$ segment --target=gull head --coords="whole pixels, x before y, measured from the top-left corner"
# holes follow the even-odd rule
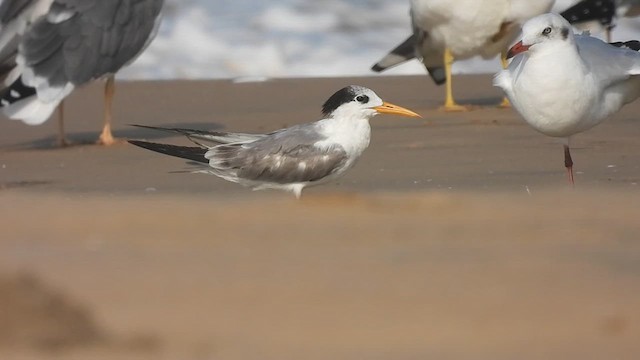
[[[354,85],[350,85],[339,90],[330,97],[324,104],[322,108],[323,116],[330,118],[360,118],[369,119],[380,113],[393,114],[412,117],[421,117],[417,113],[402,107],[383,101],[373,90],[363,87]]]
[[[529,51],[534,51],[539,47],[545,44],[573,43],[573,33],[571,29],[571,25],[560,15],[551,13],[547,13],[532,18],[523,24],[522,33],[522,40],[509,49],[506,58],[510,58],[518,54]]]

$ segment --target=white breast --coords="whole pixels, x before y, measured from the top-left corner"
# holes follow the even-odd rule
[[[599,114],[598,107],[602,98],[602,93],[578,56],[570,53],[552,52],[538,56],[518,59],[511,64],[507,70],[508,74],[497,76],[496,85],[503,87],[515,107],[528,124],[540,132],[550,136],[561,137],[566,137],[585,130],[598,124],[604,117]],[[505,84],[500,84],[501,79],[511,83]],[[559,57],[565,60],[558,61]]]
[[[336,144],[340,145],[346,152],[350,159],[354,161],[359,157],[368,146],[370,142],[371,129],[368,119],[326,119],[322,127],[323,134],[327,136],[327,139],[317,144],[321,146],[330,146]]]
[[[429,33],[434,42],[441,48],[448,47],[456,58],[461,59],[470,57],[479,54],[489,39],[498,33],[503,22],[509,12],[509,0],[412,0],[412,9],[416,25]]]

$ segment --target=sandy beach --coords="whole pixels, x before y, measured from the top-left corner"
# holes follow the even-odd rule
[[[245,132],[263,132],[318,119],[321,105],[335,90],[353,83],[373,88],[384,100],[418,111],[424,119],[379,116],[372,120],[372,143],[355,168],[339,181],[307,189],[299,202],[290,194],[274,191],[255,192],[212,176],[186,173],[192,167],[184,161],[140,149],[123,142],[111,147],[92,146],[101,126],[102,84],[97,83],[74,93],[65,104],[67,130],[73,146],[55,148],[55,120],[36,127],[2,119],[0,137],[0,305],[0,359],[429,359],[636,359],[640,354],[640,161],[640,101],[629,105],[607,122],[574,138],[572,150],[576,174],[576,188],[569,187],[563,165],[561,144],[530,129],[513,110],[496,108],[501,96],[488,75],[456,76],[456,100],[478,107],[467,113],[438,112],[444,93],[425,76],[269,80],[260,82],[204,81],[129,82],[117,84],[114,133],[119,137],[188,145],[180,136],[127,126],[131,124],[187,127]]]

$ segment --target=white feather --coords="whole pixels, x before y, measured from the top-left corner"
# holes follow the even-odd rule
[[[66,10],[68,11],[62,11],[56,14],[48,13],[47,16],[47,20],[51,23],[58,24],[56,23],[61,23],[67,20],[68,20],[76,14],[76,12]]]
[[[44,102],[36,97],[31,97],[16,102],[7,107],[3,107],[2,109],[5,115],[10,118],[20,120],[29,125],[38,125],[43,123],[48,119],[55,110],[60,102],[59,101],[49,102]]]

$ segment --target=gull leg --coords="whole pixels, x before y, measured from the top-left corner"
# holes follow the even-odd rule
[[[612,37],[612,29],[611,27],[607,27],[605,30],[606,37],[606,41],[609,43],[613,42],[612,41],[611,39]]]
[[[116,142],[113,136],[111,131],[112,113],[112,106],[115,89],[115,80],[114,75],[110,75],[107,79],[105,86],[104,99],[104,124],[103,129],[98,141],[98,144],[107,145],[111,145]]]
[[[563,145],[564,147],[564,156],[565,168],[567,169],[567,173],[569,181],[572,187],[573,186],[574,186],[573,163],[572,158],[571,159],[570,149],[568,145]]]
[[[57,108],[58,126],[58,130],[57,143],[59,147],[64,147],[68,145],[70,145],[69,144],[66,139],[65,135],[64,126],[64,101],[65,100],[61,101]]]
[[[452,78],[451,69],[454,59],[449,49],[445,47],[444,57],[444,61],[446,80],[446,97],[444,105],[441,108],[441,110],[449,112],[462,111],[468,111],[469,108],[457,104],[453,98],[452,89]]]
[[[503,50],[500,57],[502,68],[505,69],[508,67],[507,55],[505,50]],[[511,106],[509,99],[505,96],[504,96],[502,101],[498,107],[503,108],[510,108]]]

